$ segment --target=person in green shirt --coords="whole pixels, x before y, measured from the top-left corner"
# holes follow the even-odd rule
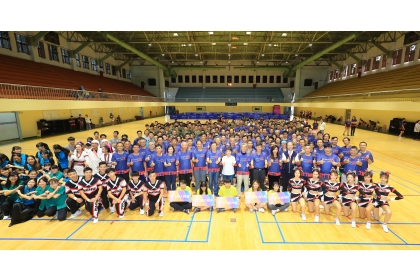
[[[272,211],[271,212],[273,216],[278,212],[282,211],[287,212],[289,207],[290,203],[287,203],[283,204],[279,203],[280,204],[268,204],[268,209]],[[280,192],[280,187],[278,183],[276,181],[273,185],[273,189],[269,191],[268,195],[270,195],[270,193]]]
[[[5,185],[1,185],[0,195],[1,195],[0,199],[5,201],[1,204],[1,208],[2,214],[0,215],[4,215],[3,219],[8,219],[10,216],[13,206],[15,203],[19,203],[21,201],[17,191],[21,186],[18,185],[18,173],[14,172],[11,172],[8,176]]]
[[[48,193],[47,198],[49,202],[49,206],[45,212],[45,215],[59,220],[60,221],[66,220],[67,212],[67,208],[65,202],[67,198],[67,194],[65,192],[65,187],[60,186],[59,182],[57,178],[53,178],[49,180],[49,185],[47,188]]]
[[[60,182],[61,180],[61,183],[63,178],[63,174],[60,170],[59,172],[59,167],[57,165],[53,165],[52,167],[51,165],[51,170],[49,174],[50,178],[53,179],[51,178],[55,178]]]
[[[45,216],[45,211],[52,206],[51,201],[49,201],[47,197],[49,193],[48,186],[48,178],[45,176],[41,176],[38,180],[37,184],[38,186],[35,191],[36,191],[35,195],[32,197],[35,199],[35,203],[37,210],[37,217],[41,217]]]
[[[170,205],[174,210],[175,211],[177,210],[182,211],[187,214],[189,214],[190,209],[192,209],[192,203],[190,202],[171,202]],[[176,191],[185,191],[189,192],[191,198],[192,192],[192,191],[190,187],[186,185],[186,181],[181,179],[179,187],[177,187]]]
[[[231,182],[227,179],[224,181],[224,185],[221,186],[218,192],[218,196],[225,197],[237,197],[238,195],[236,188],[231,186]],[[217,212],[224,212],[225,210],[225,208],[217,208]],[[233,212],[237,213],[236,212],[236,208],[233,208]]]
[[[198,189],[196,194],[199,195],[212,195],[212,193],[211,189],[210,189],[205,181],[202,181],[200,184],[200,188]],[[211,206],[202,206],[200,207],[195,207],[194,212],[199,212],[208,209],[211,211],[213,210],[213,207]]]
[[[264,207],[268,204],[266,203],[246,203],[244,204],[248,207],[250,212],[259,211],[259,212],[264,213]],[[254,180],[252,184],[251,188],[249,188],[248,192],[261,192],[262,190],[258,181]]]

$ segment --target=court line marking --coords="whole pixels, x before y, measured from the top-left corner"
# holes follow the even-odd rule
[[[258,227],[259,229],[261,239],[263,243],[265,242],[264,239],[260,225],[260,224],[257,212],[255,211],[254,210],[256,218]]]
[[[409,244],[397,234],[390,229],[388,227],[388,230],[392,233],[398,238],[406,244]],[[383,223],[379,221],[379,222],[382,226]]]
[[[211,212],[210,214],[210,218],[208,226],[208,229],[206,241],[207,243],[209,240],[210,234],[210,230],[212,222],[212,219],[213,211],[209,211]]]
[[[278,223],[275,215],[274,214],[274,218],[276,222],[277,226],[278,229],[281,235],[283,242],[284,243],[286,243],[286,241],[282,232],[281,227],[280,229],[280,224]]]
[[[355,242],[293,242],[287,241],[289,242],[263,242],[263,244],[269,244],[290,245],[354,245],[375,246],[405,246],[403,247],[412,246],[420,246],[420,244],[414,244],[394,243],[367,243],[359,242],[361,243]]]
[[[301,225],[310,224],[335,224],[335,222],[302,222],[284,221],[276,221],[280,224],[303,224]],[[408,225],[420,225],[420,222],[391,222],[387,223],[390,225],[392,224],[399,225],[397,224]],[[262,221],[259,222],[262,224],[268,223],[266,224],[276,223],[276,222]],[[351,224],[351,222],[341,222],[341,224]],[[380,224],[382,223],[376,222],[371,222],[371,224]],[[365,224],[363,221],[362,223],[358,223],[361,224]]]
[[[155,243],[160,242],[171,243],[169,242],[190,243],[204,243],[207,241],[203,240],[191,240],[187,241],[183,240],[157,240],[125,239],[100,239],[74,238],[70,239],[60,238],[0,238],[0,241],[60,241],[93,242],[145,242],[153,242]]]
[[[93,219],[91,218],[89,218],[89,219],[85,221],[82,225],[70,234],[66,239],[67,240],[76,233],[91,220]]]
[[[397,164],[391,160],[385,158],[385,159],[380,156],[376,156],[375,158],[379,159],[379,161],[386,163],[391,164],[395,166],[399,167],[407,171],[414,172],[419,169],[417,168],[419,167],[414,167],[410,168],[406,166],[398,164]],[[372,163],[375,164],[376,164],[376,162]]]
[[[384,155],[387,156],[403,161],[413,165],[420,166],[419,164],[413,163],[397,157],[386,154],[378,151],[372,150],[373,151]]]
[[[188,230],[186,234],[185,241],[189,240],[188,239],[189,234],[193,223],[194,217],[196,213],[197,212],[194,212],[191,218],[190,225],[188,226]]]
[[[190,222],[190,220],[98,220],[98,222],[140,222]],[[87,220],[85,219],[66,219],[66,221],[74,221],[83,222]],[[50,220],[52,219],[38,218],[34,218],[36,219],[32,219],[29,221],[36,220],[40,221],[45,220]],[[194,222],[210,222],[210,220],[194,220]]]

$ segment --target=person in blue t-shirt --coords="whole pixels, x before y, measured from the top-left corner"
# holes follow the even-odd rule
[[[133,147],[133,153],[128,155],[127,160],[127,166],[129,166],[131,170],[131,172],[138,172],[141,181],[146,181],[146,164],[144,158],[145,160],[145,153],[141,154],[140,151],[140,147],[138,144],[134,144]]]
[[[53,147],[54,153],[58,161],[58,165],[60,169],[60,171],[69,167],[68,165],[69,161],[68,160],[68,156],[70,151],[65,148],[64,149],[61,145],[55,144]]]
[[[210,150],[206,153],[206,159],[208,166],[209,183],[209,187],[213,193],[217,196],[218,196],[219,186],[218,179],[219,181],[220,167],[220,163],[222,159],[222,155],[220,151],[217,150],[217,145],[214,141],[210,146]]]
[[[341,182],[346,182],[348,172],[356,172],[357,168],[357,162],[360,161],[359,157],[357,157],[357,154],[358,150],[356,146],[352,146],[350,149],[350,155],[348,156],[344,156],[342,161],[343,167],[343,171],[342,175]],[[358,179],[356,176],[355,181],[356,185],[358,183]]]
[[[357,156],[359,157],[359,161],[355,164],[357,164],[357,170],[356,168],[358,179],[359,181],[363,181],[364,174],[365,170],[369,169],[369,164],[372,164],[374,161],[373,156],[371,152],[367,151],[367,143],[365,142],[360,142],[359,146],[359,150]]]
[[[207,167],[206,158],[206,151],[203,147],[203,142],[202,144],[201,140],[197,140],[196,143],[196,149],[194,149],[192,154],[194,167],[194,176],[196,184],[196,189],[197,191],[199,187],[201,182],[205,182],[206,180],[206,171]]]
[[[127,182],[129,181],[129,168],[127,164],[128,155],[130,155],[128,153],[124,151],[124,146],[122,142],[118,142],[116,146],[117,150],[117,152],[113,153],[111,161],[112,161],[112,163],[115,167],[117,177],[119,177],[123,179]]]
[[[298,154],[296,157],[296,162],[295,160],[296,165],[300,166],[302,171],[302,178],[306,180],[312,177],[312,171],[314,166],[315,158],[313,154],[311,152],[311,145],[307,144],[304,149],[304,154]]]
[[[164,165],[165,179],[167,191],[172,191],[176,190],[176,177],[178,172],[177,171],[177,166],[179,163],[178,156],[179,155],[175,154],[175,150],[173,146],[168,146],[166,152],[164,156]]]
[[[316,154],[316,165],[317,163],[319,170],[320,168],[320,181],[325,182],[323,181],[328,181],[330,172],[333,167],[337,167],[341,165],[340,164],[338,156],[332,153],[332,145],[327,143],[324,147],[324,153],[320,154]]]
[[[36,185],[36,179],[30,178],[22,189],[19,189],[16,191],[19,196],[21,200],[20,202],[14,204],[12,209],[11,216],[11,222],[9,227],[19,223],[22,223],[32,219],[36,212],[37,211],[33,197],[35,195],[37,186]]]
[[[281,157],[279,150],[277,146],[272,146],[274,147],[271,147],[269,156],[267,157],[268,169],[269,190],[272,190],[273,188],[274,183],[280,183],[281,169],[282,164]]]

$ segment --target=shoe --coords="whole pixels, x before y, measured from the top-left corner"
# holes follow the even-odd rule
[[[220,208],[219,211],[220,212],[225,212],[225,209],[224,208]]]
[[[372,223],[368,222],[366,224],[366,229],[369,230],[371,228],[371,224]]]
[[[58,219],[58,211],[53,217],[52,219]]]
[[[352,220],[351,224],[352,228],[355,228],[356,226],[356,221]]]
[[[319,215],[315,215],[314,223],[315,222],[319,222]]]
[[[96,218],[93,219],[93,224],[99,223],[98,222],[98,218],[94,219]]]
[[[387,232],[389,231],[387,225],[386,224],[382,224],[382,227],[385,233],[389,233]]]
[[[3,220],[9,219],[9,216],[5,216],[4,215]]]
[[[200,212],[202,210],[199,208],[195,208],[194,210],[195,214],[196,212]]]
[[[69,217],[69,219],[73,219],[80,215],[82,212],[81,210],[77,210],[76,212]]]
[[[258,208],[258,211],[262,213],[266,212],[265,211],[263,208]]]
[[[140,215],[144,215],[144,209],[140,209]]]
[[[301,216],[303,221],[306,221],[306,215],[302,213]]]
[[[320,210],[321,209],[324,209],[324,206],[323,205],[319,205]]]
[[[164,215],[162,210],[159,214],[159,217],[163,217]]]
[[[253,213],[254,211],[255,210],[251,208],[250,207],[249,212]]]
[[[381,208],[380,207],[381,211],[381,215],[383,215],[387,213]]]
[[[209,211],[214,211],[214,207],[213,206],[209,208]]]
[[[187,214],[189,214],[189,210],[188,209],[184,209],[183,212]]]
[[[341,225],[340,220],[337,218],[335,218],[336,225],[339,226]]]
[[[120,220],[121,219],[124,218],[124,213],[123,215],[119,215]]]
[[[287,208],[282,211],[284,212],[288,212],[288,208]]]
[[[276,210],[272,210],[271,212],[274,217],[277,212]]]
[[[114,206],[110,206],[110,213],[112,213],[110,214],[115,213],[115,211]]]
[[[216,210],[218,214],[220,211],[220,209],[218,208]]]
[[[233,207],[233,211],[235,214],[237,209],[235,207],[234,209]]]

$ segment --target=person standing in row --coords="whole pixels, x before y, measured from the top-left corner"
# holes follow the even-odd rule
[[[351,120],[351,136],[354,136],[356,128],[358,124],[357,120],[355,116],[353,116],[353,118]]]
[[[265,168],[267,168],[267,160],[265,152],[262,151],[262,148],[261,143],[257,143],[256,146],[256,151],[252,153],[251,158],[251,165],[253,168],[253,180],[258,182],[260,186],[260,188],[264,191],[266,190],[265,181]]]
[[[192,152],[187,150],[188,146],[187,141],[183,141],[181,144],[181,149],[178,154],[179,166],[179,171],[178,169],[179,177],[179,181],[184,180],[187,184],[189,186],[191,185],[192,177],[192,169],[193,165],[192,158]]]
[[[206,151],[203,147],[203,144],[201,140],[197,140],[196,143],[196,149],[193,150],[193,160],[192,160],[194,164],[194,175],[196,186],[196,192],[199,188],[200,184],[202,181],[206,181],[206,171],[207,167],[206,160]]]
[[[420,120],[417,120],[416,124],[415,122],[414,131],[414,140],[417,141],[418,141],[420,133]]]
[[[297,155],[296,151],[293,150],[293,143],[288,141],[287,146],[287,150],[282,154],[282,158],[283,166],[281,174],[282,174],[282,181],[283,191],[286,191],[285,190],[289,184],[289,180],[294,177],[295,161],[295,159]]]

